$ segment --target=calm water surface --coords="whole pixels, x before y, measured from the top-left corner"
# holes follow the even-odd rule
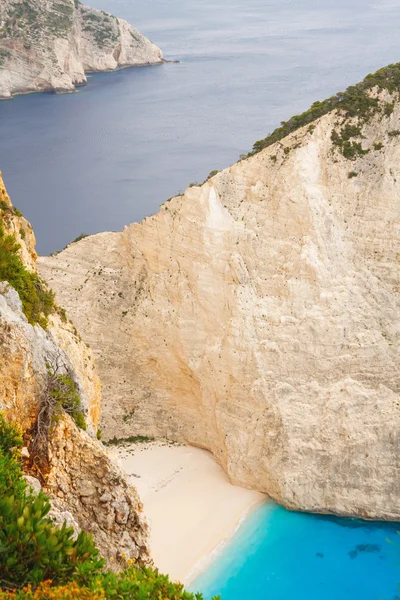
[[[213,169],[228,166],[282,120],[308,107],[311,102],[344,88],[380,66],[400,60],[398,29],[400,13],[400,0],[114,0],[91,0],[96,6],[126,18],[162,47],[167,58],[180,60],[181,64],[128,70],[91,77],[89,85],[74,95],[33,95],[0,103],[0,166],[14,202],[34,225],[40,253],[47,253],[61,247],[81,233],[120,229],[126,224],[154,213],[165,199],[183,189],[191,182],[201,180]]]
[[[258,509],[247,518],[231,541],[227,544],[209,569],[192,584],[191,589],[204,592],[205,600],[209,600],[214,595],[221,594],[223,600],[398,600],[400,576],[400,538],[396,531],[400,524],[370,523],[289,512],[273,504],[267,504]]]

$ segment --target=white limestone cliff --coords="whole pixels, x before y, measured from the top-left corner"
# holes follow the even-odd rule
[[[157,214],[118,233],[102,233],[72,244],[57,256],[39,259],[40,273],[46,278],[92,348],[103,383],[104,406],[102,427],[106,437],[140,435],[167,437],[209,449],[234,483],[262,491],[291,509],[373,518],[400,520],[400,328],[399,324],[400,280],[400,105],[395,97],[394,110],[376,114],[363,124],[360,142],[369,153],[348,161],[332,143],[331,133],[340,126],[341,116],[335,111],[255,155],[236,164],[166,203]]]
[[[0,0],[0,98],[9,98],[16,94],[54,90],[60,92],[74,91],[76,86],[87,82],[85,73],[92,71],[106,71],[129,66],[155,64],[163,63],[161,50],[125,21],[102,11],[90,8],[82,4],[77,0]]]

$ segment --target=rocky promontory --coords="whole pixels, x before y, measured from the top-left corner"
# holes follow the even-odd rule
[[[327,101],[315,103],[306,113],[293,117],[267,138],[256,143],[252,154],[247,158],[165,203],[157,214],[118,233],[101,233],[71,245],[55,257],[39,259],[41,271],[93,350],[104,387],[103,429],[107,437],[141,435],[165,437],[209,449],[234,483],[266,493],[288,508],[369,518],[400,520],[399,451],[400,403],[400,201],[400,65],[392,65]]]
[[[70,92],[75,90],[75,86],[83,84],[87,81],[85,73],[95,71],[107,71],[130,66],[157,64],[164,62],[161,50],[125,21],[102,11],[90,8],[75,0],[0,0],[0,98],[9,98],[16,94],[54,90],[58,92]]]

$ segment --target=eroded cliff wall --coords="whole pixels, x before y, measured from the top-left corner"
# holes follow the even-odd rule
[[[25,440],[31,454],[24,464],[28,472],[40,478],[54,505],[53,515],[61,522],[65,518],[92,533],[103,556],[121,565],[122,554],[145,564],[150,562],[148,542],[148,524],[142,513],[142,506],[136,490],[128,484],[122,473],[109,457],[104,448],[94,437],[100,415],[101,401],[100,383],[89,348],[81,339],[74,325],[60,308],[56,306],[49,316],[47,329],[29,322],[24,312],[20,297],[7,281],[0,281],[0,409],[9,421],[17,422],[25,433]],[[50,370],[61,374],[69,373],[78,391],[87,427],[87,432],[77,427],[70,417],[61,418],[51,428],[45,457],[34,455],[31,448],[37,425],[38,414],[43,408],[43,396]],[[4,272],[7,258],[6,247],[13,243],[4,236],[11,234],[20,244],[19,255],[29,272],[35,272],[36,255],[34,251],[35,239],[30,225],[12,205],[8,196],[0,172],[0,273]]]
[[[363,122],[349,160],[332,141],[344,122],[340,112],[333,111],[254,156],[244,160],[163,205],[157,214],[118,233],[101,233],[71,245],[58,256],[40,259],[40,273],[46,278],[92,348],[104,385],[103,429],[107,437],[141,434],[168,437],[210,449],[234,483],[260,490],[291,509],[400,520],[399,436],[400,416],[399,296],[400,282],[400,104],[386,92],[381,95],[382,107]]]
[[[15,94],[51,90],[66,92],[75,90],[75,86],[86,82],[85,72],[113,70],[122,67],[161,63],[162,55],[161,50],[125,21],[102,11],[89,8],[77,0],[0,0],[0,98],[8,98]]]

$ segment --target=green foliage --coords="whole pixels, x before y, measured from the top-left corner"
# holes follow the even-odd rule
[[[18,462],[14,456],[7,455],[0,453],[0,498],[3,498],[8,495],[12,495],[16,498],[20,499],[24,497],[26,492],[26,486],[20,466]]]
[[[73,240],[69,245],[73,243],[79,242],[81,240],[89,236],[85,233],[81,233],[78,237]]]
[[[354,171],[350,171],[352,172],[349,172],[348,177],[350,179],[358,176],[358,173]]]
[[[18,217],[22,217],[23,215],[21,211],[14,206],[9,204],[6,200],[0,196],[0,209],[3,213],[17,216]]]
[[[96,434],[96,436],[97,440],[101,440],[102,438],[102,432],[101,428],[98,428]]]
[[[369,150],[363,150],[361,143],[352,141],[351,138],[356,137],[361,137],[361,129],[359,126],[352,124],[345,124],[343,128],[341,129],[339,134],[334,130],[331,135],[331,139],[334,146],[338,147],[344,156],[349,159],[354,160],[359,156],[363,156],[369,152]]]
[[[13,496],[7,496],[0,499],[0,583],[9,587],[21,587],[29,583],[37,584],[46,579],[51,579],[54,584],[64,583],[74,577],[78,577],[83,580],[89,580],[90,576],[99,573],[104,565],[92,540],[91,536],[81,532],[75,542],[73,538],[73,528],[67,527],[65,521],[61,528],[56,527],[47,516],[50,510],[50,503],[46,496],[41,493],[35,497],[30,495],[19,499]]]
[[[106,442],[104,442],[104,445],[109,446],[119,445],[125,443],[142,443],[147,442],[154,441],[154,438],[149,437],[145,436],[134,436],[126,438],[117,438],[114,436],[115,437],[111,439]]]
[[[81,532],[75,541],[73,538],[73,529],[66,526],[57,527],[49,517],[50,503],[45,494],[40,493],[36,496],[26,493],[26,487],[14,448],[22,444],[21,435],[15,427],[7,424],[0,413],[0,600],[156,600],[203,600],[202,595],[186,592],[181,583],[172,583],[168,577],[151,568],[130,567],[118,574],[105,569],[105,564],[93,542],[91,535]]]
[[[16,241],[13,235],[5,233],[3,224],[0,221],[0,281],[7,281],[18,293],[22,303],[23,311],[29,322],[33,325],[38,324],[44,328],[47,328],[47,318],[54,308],[54,296],[52,291],[48,289],[36,273],[29,272],[24,265],[19,255],[20,246]]]
[[[199,600],[203,600],[202,594],[193,594],[184,590],[184,586],[179,583],[172,583],[166,575],[159,574],[157,570],[146,568],[137,568],[132,566],[121,573],[116,574],[109,571],[93,579],[88,588],[93,591],[104,591],[106,600],[140,600],[144,599]],[[214,596],[213,600],[220,600]]]
[[[86,424],[84,415],[82,410],[81,399],[76,385],[70,375],[66,374],[62,374],[56,375],[49,370],[49,374],[51,382],[49,393],[53,401],[52,424],[56,423],[62,415],[64,411],[72,417],[78,427],[86,431]]]
[[[77,583],[73,581],[61,586],[52,587],[52,581],[46,581],[41,583],[35,589],[30,585],[22,590],[4,591],[3,593],[0,589],[0,600],[105,600],[104,593],[92,592],[85,588],[80,588]]]
[[[15,449],[23,446],[23,441],[21,432],[16,425],[7,423],[3,415],[0,412],[0,453],[7,456],[12,456]]]
[[[341,92],[323,101],[317,101],[306,111],[300,115],[296,115],[287,121],[283,121],[280,127],[274,130],[271,134],[255,143],[249,156],[256,153],[282,139],[298,129],[313,122],[335,109],[339,109],[346,118],[357,117],[360,122],[365,122],[375,113],[382,110],[385,115],[391,114],[394,105],[386,103],[382,108],[378,98],[371,97],[370,92],[375,86],[380,90],[385,89],[392,93],[400,91],[400,63],[395,63],[379,70],[375,74],[370,74],[361,82],[348,88],[345,92]],[[358,148],[350,148],[346,146],[348,155],[358,154]]]
[[[101,49],[105,45],[114,45],[118,43],[120,35],[119,32],[119,28],[115,26],[115,18],[102,10],[101,16],[94,12],[87,12],[84,14],[83,27],[84,31],[90,32],[92,35],[94,40]]]
[[[98,553],[90,536],[81,533],[76,541],[72,540],[73,529],[65,526],[57,528],[47,516],[50,509],[50,504],[46,496],[42,493],[35,497],[26,493],[26,485],[18,461],[16,448],[23,446],[21,432],[13,425],[8,424],[0,413],[0,583],[9,587],[21,587],[27,583],[37,583],[49,577],[56,583],[65,581],[78,574],[86,573],[91,576],[99,573],[104,563],[99,558]]]
[[[382,142],[377,142],[373,144],[374,150],[377,151],[378,151],[384,148],[384,146]]]
[[[18,449],[23,446],[22,434],[15,425],[7,423],[3,415],[0,412],[0,498],[10,494],[14,495],[18,498],[22,498],[25,494],[25,482],[23,478],[21,469],[17,459]]]
[[[389,137],[396,137],[400,135],[400,130],[393,130],[388,132]]]
[[[59,306],[56,306],[55,309],[57,313],[60,317],[63,322],[66,323],[67,323],[68,320],[66,310],[63,308]]]

